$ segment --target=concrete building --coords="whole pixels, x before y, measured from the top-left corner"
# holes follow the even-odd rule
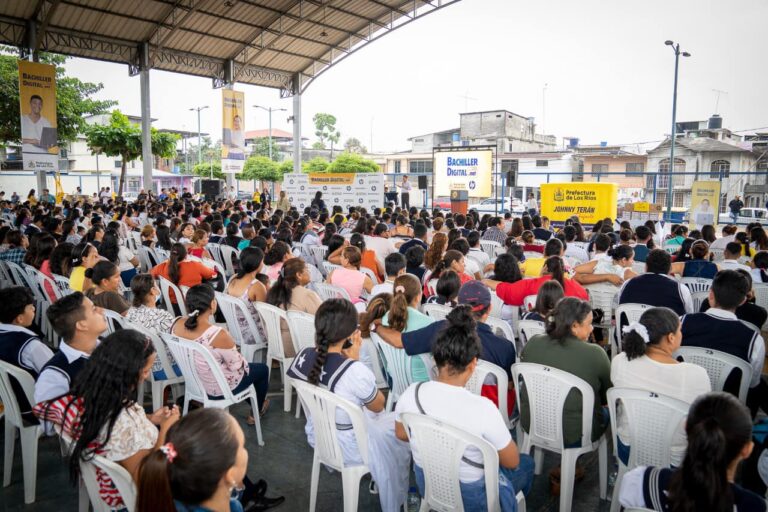
[[[645,195],[646,180],[644,174],[647,164],[647,155],[633,151],[634,147],[599,145],[580,145],[575,148],[574,158],[576,167],[574,175],[574,181],[592,182],[609,182],[616,183],[619,187],[619,199],[643,199]]]

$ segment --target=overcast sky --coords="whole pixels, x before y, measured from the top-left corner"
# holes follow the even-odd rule
[[[657,140],[670,131],[674,56],[665,39],[677,40],[693,56],[681,61],[677,120],[704,120],[714,113],[717,88],[728,92],[720,97],[719,112],[727,128],[738,130],[768,126],[768,70],[765,66],[765,21],[768,17],[768,0],[698,1],[553,0],[533,2],[510,0],[464,0],[396,30],[352,55],[312,83],[303,97],[303,135],[314,139],[311,117],[319,111],[336,115],[342,142],[353,135],[376,152],[409,149],[408,137],[458,127],[460,111],[505,109],[524,116],[533,116],[549,135],[579,137],[583,143],[622,144]],[[202,114],[202,130],[221,138],[221,91],[212,89],[211,80],[152,70],[151,110],[158,127],[197,130],[196,114],[187,110],[193,106],[210,105]],[[72,58],[67,65],[68,71],[80,79],[104,83],[103,98],[117,99],[124,113],[140,114],[139,78],[128,76],[127,66]],[[288,121],[293,100],[280,100],[278,90],[239,84],[234,87],[245,92],[247,105],[260,104],[289,110],[273,114],[273,127],[291,131]],[[267,128],[267,113],[250,107],[246,116],[246,130]],[[545,109],[541,99],[547,83]]]

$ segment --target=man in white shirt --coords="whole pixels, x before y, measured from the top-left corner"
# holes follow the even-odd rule
[[[724,259],[717,263],[721,270],[729,269],[730,270],[744,270],[748,272],[752,270],[749,266],[742,264],[738,261],[741,256],[742,245],[736,242],[730,242],[725,247],[723,254]]]
[[[227,196],[228,199],[231,200],[236,200],[237,196],[237,193],[234,186],[230,186]]]
[[[409,195],[412,188],[408,176],[403,175],[402,182],[398,185],[401,190],[401,207],[407,210],[410,209]]]
[[[710,249],[724,249],[728,243],[735,241],[735,237],[738,227],[734,225],[726,225],[722,227],[722,236],[714,241],[710,245]]]
[[[385,281],[383,283],[375,285],[370,293],[370,297],[374,297],[381,293],[387,293],[392,294],[394,282],[397,277],[405,273],[406,265],[406,257],[398,252],[393,252],[386,257],[384,262],[386,277]]]
[[[538,210],[538,203],[535,198],[535,195],[531,192],[528,197],[528,200],[526,204],[526,207],[531,216],[535,215]]]
[[[40,146],[43,130],[45,128],[53,128],[48,119],[41,115],[43,100],[39,95],[32,95],[30,99],[30,113],[21,116],[21,129],[23,148],[23,153],[47,153],[47,148]]]
[[[35,399],[37,403],[58,397],[68,392],[75,377],[81,370],[98,344],[98,338],[107,328],[104,312],[80,292],[76,292],[60,299],[50,306],[47,313],[48,318],[56,333],[61,336],[62,342],[59,347],[60,351],[49,360],[42,369],[35,386]]]

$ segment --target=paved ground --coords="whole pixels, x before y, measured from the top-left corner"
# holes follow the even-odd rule
[[[262,422],[265,446],[257,446],[255,431],[244,423],[249,410],[243,405],[232,408],[232,412],[240,421],[246,432],[247,443],[250,451],[249,474],[252,479],[264,478],[269,484],[271,494],[282,494],[288,499],[276,512],[305,512],[309,506],[309,482],[311,469],[312,453],[303,431],[304,419],[296,419],[294,414],[283,413],[278,372],[273,372],[272,388],[275,393],[271,395],[272,407]],[[77,491],[70,485],[64,462],[61,458],[57,441],[53,439],[41,439],[39,447],[36,503],[28,506],[23,505],[23,487],[20,445],[17,441],[11,486],[0,489],[0,512],[11,511],[77,511]],[[576,485],[572,510],[576,512],[608,511],[610,503],[599,500],[597,466],[597,452],[581,457],[580,463],[585,469],[585,479]],[[548,470],[559,463],[559,456],[547,454],[543,474],[535,478],[532,492],[527,500],[528,511],[558,511],[558,499],[549,494]],[[342,511],[341,478],[321,470],[317,512]],[[368,493],[368,476],[361,483],[359,511],[380,511],[378,497]]]

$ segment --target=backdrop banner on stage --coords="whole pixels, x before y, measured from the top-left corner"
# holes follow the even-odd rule
[[[435,198],[442,197],[449,197],[452,190],[467,190],[470,198],[487,198],[491,196],[492,188],[493,150],[479,150],[475,151],[463,150],[455,151],[439,151],[434,153],[433,194]]]
[[[23,60],[18,60],[19,78],[20,118],[22,145],[23,169],[34,171],[57,171],[59,154],[57,130],[55,66]]]
[[[312,174],[300,173],[284,175],[281,190],[285,191],[292,205],[296,207],[301,212],[310,205],[317,191],[321,191],[323,199],[329,211],[336,205],[341,206],[346,213],[348,206],[359,206],[371,211],[375,208],[384,206],[384,175],[380,173],[335,174],[327,173]]]
[[[239,174],[243,171],[245,160],[244,92],[227,89],[222,89],[222,99],[223,103],[222,114],[222,124],[223,128],[221,149],[222,153],[221,167],[223,173]]]

